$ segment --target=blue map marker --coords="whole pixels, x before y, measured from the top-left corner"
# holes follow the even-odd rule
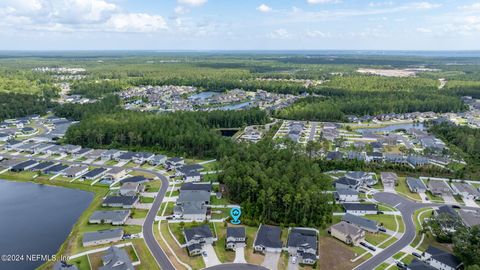
[[[230,214],[232,218],[231,222],[232,224],[237,225],[241,223],[241,221],[239,219],[241,215],[241,209],[239,208],[232,208],[230,212]]]

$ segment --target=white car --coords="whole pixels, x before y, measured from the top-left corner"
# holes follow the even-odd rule
[[[293,263],[291,264],[296,264],[297,260],[297,257],[295,256],[293,256],[291,262]]]

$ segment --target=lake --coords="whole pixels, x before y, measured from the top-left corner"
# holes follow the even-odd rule
[[[217,92],[208,91],[204,92],[201,92],[190,96],[189,98],[190,100],[194,100],[198,99],[203,100],[207,99],[219,94],[221,94]]]
[[[376,133],[391,132],[393,131],[402,129],[407,130],[412,128],[415,129],[424,130],[425,128],[423,124],[424,123],[409,123],[407,124],[394,124],[379,128],[373,128],[357,129],[357,131],[363,134],[364,133]]]
[[[241,103],[228,105],[221,107],[218,108],[218,110],[235,110],[244,109],[250,106],[250,102],[243,102]]]
[[[0,180],[0,255],[10,254],[37,255],[51,256],[56,254],[61,245],[66,239],[79,217],[92,201],[94,194],[83,191],[37,184]],[[0,269],[30,270],[42,265],[44,261],[0,262]]]

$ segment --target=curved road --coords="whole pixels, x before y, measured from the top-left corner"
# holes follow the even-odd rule
[[[416,235],[416,228],[413,219],[414,212],[419,209],[427,207],[437,207],[445,204],[423,203],[415,202],[397,194],[385,192],[379,192],[374,194],[374,199],[379,202],[390,205],[395,208],[400,212],[405,225],[405,230],[403,236],[397,241],[376,255],[367,260],[355,268],[357,270],[369,270],[374,269],[379,265],[400,251],[414,240]],[[468,207],[462,206],[462,209],[469,209],[478,210],[478,208]]]
[[[159,178],[162,183],[161,187],[146,217],[142,228],[143,232],[144,240],[153,257],[154,257],[161,270],[176,270],[156,240],[153,233],[153,227],[156,215],[160,207],[169,185],[168,179],[165,176],[158,172],[140,168],[127,168],[129,169],[141,172],[152,174]],[[52,161],[66,164],[81,165],[86,165],[90,166],[91,164],[83,162],[61,160],[57,160],[48,158],[30,157],[19,155],[2,154],[3,157],[12,158],[26,158],[38,161]],[[108,168],[115,168],[119,166],[99,165],[97,166]]]

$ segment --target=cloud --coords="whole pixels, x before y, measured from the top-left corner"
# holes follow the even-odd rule
[[[208,1],[206,0],[178,0],[176,1],[180,4],[183,4],[193,6],[200,6],[206,3]]]
[[[175,14],[180,15],[181,15],[185,14],[189,12],[189,9],[186,8],[182,6],[176,6],[174,10]]]
[[[258,11],[266,13],[272,11],[272,8],[265,4],[262,4],[256,8]]]
[[[310,4],[321,4],[334,3],[338,3],[342,1],[338,0],[307,0],[307,3]]]
[[[111,0],[8,0],[4,0],[0,5],[0,25],[10,30],[35,31],[47,31],[60,32],[87,31],[106,32],[110,31],[121,32],[154,32],[166,28],[165,20],[161,16],[142,13],[131,13],[125,12]]]
[[[431,29],[427,28],[420,27],[416,29],[417,32],[424,33],[431,33],[432,31]]]
[[[423,10],[427,10],[437,8],[442,6],[442,4],[436,4],[428,2],[419,2],[417,3],[413,3],[412,6],[414,9]]]
[[[145,14],[146,13],[128,13],[124,14],[115,14],[105,23],[109,30],[119,32],[140,32],[144,33],[149,32],[155,32],[167,28],[165,20],[161,16]]]
[[[470,12],[476,12],[480,11],[480,2],[479,2],[477,3],[476,3],[469,5],[460,6],[458,9]]]
[[[278,29],[271,32],[267,35],[267,37],[275,39],[288,39],[293,37],[293,35],[287,31],[288,30],[281,28],[283,29]]]

